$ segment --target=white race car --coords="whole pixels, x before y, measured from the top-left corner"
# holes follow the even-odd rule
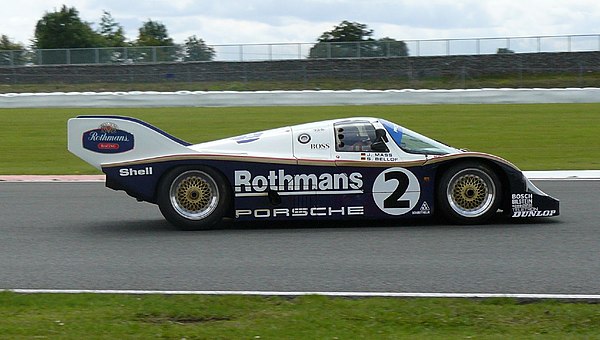
[[[182,229],[193,230],[215,228],[227,217],[237,221],[258,220],[423,218],[439,214],[455,224],[477,224],[486,222],[500,211],[515,218],[546,217],[559,215],[559,201],[545,194],[529,181],[518,168],[502,158],[484,153],[463,151],[443,144],[386,120],[366,117],[330,120],[285,127],[192,145],[138,119],[118,116],[79,116],[68,121],[68,150],[105,173],[107,187],[124,191],[141,201],[156,203],[167,220]]]

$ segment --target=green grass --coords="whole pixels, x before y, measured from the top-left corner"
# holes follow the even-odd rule
[[[293,107],[171,108],[77,109],[0,109],[0,126],[4,127],[0,140],[0,174],[92,174],[97,171],[66,150],[66,122],[68,118],[83,114],[125,115],[140,118],[176,136],[193,143],[197,143],[270,128],[332,118],[358,116],[372,116],[385,118],[454,146],[498,155],[511,161],[524,170],[593,169],[600,169],[600,145],[598,137],[600,130],[600,104],[530,104],[526,105],[436,105]]]
[[[232,296],[90,295],[48,294],[26,295],[0,292],[0,338],[121,339],[125,338],[216,339],[394,339],[402,338],[455,339],[473,338],[502,339],[514,338],[529,339],[597,338],[600,334],[600,310],[597,304],[583,303],[561,303],[554,301],[543,301],[523,303],[513,299],[484,299],[480,300],[460,299],[332,298],[317,296],[308,296],[292,298],[276,297]]]

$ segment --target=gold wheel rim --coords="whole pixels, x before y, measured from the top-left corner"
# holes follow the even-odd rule
[[[193,220],[201,220],[211,215],[217,208],[219,204],[219,191],[215,180],[208,174],[199,170],[191,170],[183,173],[176,177],[172,183],[170,189],[170,196],[171,204],[177,213],[186,219]]]
[[[488,191],[486,183],[479,177],[474,175],[464,175],[457,180],[452,190],[452,198],[457,205],[463,209],[468,210],[473,210],[478,208],[485,202]]]
[[[176,192],[177,194],[176,199],[180,206],[190,212],[198,212],[203,210],[210,204],[213,194],[208,182],[198,176],[191,176],[181,181],[177,187]]]
[[[453,211],[465,218],[475,218],[486,214],[494,205],[496,198],[496,189],[494,181],[488,173],[480,169],[474,168],[462,169],[450,179],[446,194],[449,204]]]

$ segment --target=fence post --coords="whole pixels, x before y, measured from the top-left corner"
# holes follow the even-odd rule
[[[66,49],[66,64],[69,65],[71,64],[71,49]]]
[[[304,84],[304,88],[307,89],[308,87],[308,77],[307,73],[306,64],[302,63],[303,80]]]
[[[268,44],[268,49],[269,61],[272,61],[272,44]]]

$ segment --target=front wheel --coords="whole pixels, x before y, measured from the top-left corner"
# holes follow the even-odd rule
[[[189,230],[200,230],[209,229],[219,224],[229,208],[231,199],[230,191],[227,180],[217,171],[208,167],[188,167],[176,169],[167,174],[161,181],[158,188],[158,205],[161,212],[168,221],[180,229]]]
[[[501,184],[495,172],[486,165],[478,162],[464,162],[453,166],[447,169],[441,176],[437,190],[437,195],[438,205],[443,215],[452,222],[460,224],[479,224],[487,221],[494,216],[497,211],[500,204],[501,192]]]

